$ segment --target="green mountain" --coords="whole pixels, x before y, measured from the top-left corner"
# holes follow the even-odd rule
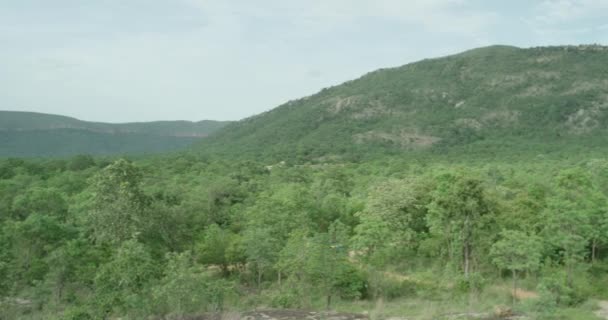
[[[107,155],[114,154],[140,154],[157,153],[182,149],[225,126],[228,122],[212,121],[189,122],[185,121],[166,121],[116,124],[81,121],[77,119],[63,116],[29,112],[0,111],[0,157],[67,156],[77,154]]]
[[[608,47],[589,45],[532,48],[526,49],[504,46],[494,46],[471,50],[455,55],[408,64],[400,67],[374,71],[356,80],[323,90],[311,96],[288,102],[270,111],[229,125],[199,144],[205,151],[238,156],[250,154],[268,158],[281,159],[291,158],[312,159],[334,155],[360,155],[383,153],[404,153],[423,152],[470,155],[474,153],[499,155],[524,153],[534,155],[556,152],[599,150],[608,146],[606,136],[608,124]]]

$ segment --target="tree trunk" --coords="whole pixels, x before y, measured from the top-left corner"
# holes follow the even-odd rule
[[[464,258],[464,275],[467,280],[469,277],[470,270],[471,250],[471,235],[469,223],[469,217],[467,216],[465,221],[464,228],[463,252]]]
[[[516,270],[512,269],[512,286],[513,284],[512,293],[512,308],[514,308],[516,298],[517,290],[517,279]]]
[[[570,260],[567,265],[566,272],[567,272],[566,277],[567,286],[570,288],[572,288],[573,287],[572,282],[572,264],[573,264]]]
[[[470,271],[470,246],[468,242],[467,241],[464,245],[464,272],[465,278],[467,278],[468,279]]]
[[[327,310],[330,310],[331,306],[331,300],[332,296],[331,293],[328,293],[327,296],[327,303],[326,301],[327,305],[326,306]]]
[[[258,275],[257,280],[258,287],[262,286],[261,285],[262,275],[262,270],[258,265],[258,270],[257,270]]]
[[[278,272],[278,285],[281,286],[282,274],[280,270]]]
[[[595,263],[597,251],[597,240],[595,239],[593,239],[592,244],[592,251],[591,262],[592,264]]]

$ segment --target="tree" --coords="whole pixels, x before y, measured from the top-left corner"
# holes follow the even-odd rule
[[[88,214],[89,225],[93,232],[93,238],[99,242],[119,243],[131,238],[141,232],[145,223],[145,211],[149,204],[149,200],[141,189],[142,173],[137,167],[123,158],[106,167],[91,179],[92,199],[92,208]]]
[[[141,309],[140,303],[144,301],[141,295],[144,289],[149,283],[153,279],[158,275],[158,265],[143,244],[134,239],[130,239],[123,242],[115,251],[112,256],[110,261],[100,266],[95,276],[94,282],[95,290],[95,303],[98,309],[98,313],[105,316],[109,314],[114,310],[120,310]]]
[[[237,240],[237,236],[228,230],[223,229],[215,224],[211,224],[205,231],[203,239],[198,245],[197,250],[200,262],[206,264],[219,265],[224,275],[228,274],[230,264],[237,261],[231,261],[231,250],[235,241]]]
[[[594,223],[592,219],[595,206],[593,199],[592,185],[588,175],[578,169],[569,169],[563,171],[558,175],[556,192],[548,201],[547,208],[544,213],[545,228],[542,232],[543,236],[552,245],[560,251],[562,260],[566,268],[566,283],[572,287],[572,275],[575,264],[585,259],[587,246],[593,237]]]
[[[32,214],[22,221],[12,221],[4,225],[3,232],[8,244],[6,248],[11,258],[7,267],[11,268],[14,277],[13,281],[13,285],[30,285],[37,281],[42,280],[51,267],[46,259],[50,252],[59,247],[65,242],[69,240],[75,236],[75,231],[69,226],[60,222],[57,217],[40,214]]]
[[[68,211],[68,205],[63,196],[57,189],[51,188],[41,188],[33,188],[15,198],[12,209],[14,218],[24,219],[29,215],[35,213],[46,215],[54,216],[61,220],[65,219]]]
[[[280,249],[281,248],[279,242],[271,232],[269,228],[251,228],[245,232],[244,237],[245,249],[245,253],[247,257],[247,261],[251,263],[255,267],[257,274],[257,283],[259,287],[262,281],[262,277],[265,271],[270,270],[276,263]],[[281,269],[279,269],[279,281],[280,283]]]
[[[385,260],[383,256],[390,256],[399,257],[398,253],[408,249],[416,250],[422,240],[427,236],[429,231],[426,222],[427,208],[430,198],[431,185],[421,180],[411,179],[409,180],[390,180],[380,184],[372,189],[367,199],[365,209],[357,214],[360,224],[355,227],[356,234],[354,238],[357,247],[365,252],[367,257]]]
[[[78,155],[71,158],[67,166],[68,169],[72,171],[79,171],[87,169],[96,165],[95,160],[89,155]]]
[[[302,283],[312,285],[311,289],[315,288],[326,297],[326,308],[331,308],[332,297],[339,291],[341,286],[344,282],[344,275],[351,271],[350,264],[348,260],[348,239],[346,227],[338,221],[330,226],[328,232],[322,233],[315,233],[308,236],[306,230],[298,230],[293,232],[287,244],[280,253],[280,259],[278,263],[278,267],[286,272],[290,277],[294,277]]]
[[[537,270],[540,264],[542,245],[539,237],[533,235],[529,235],[521,231],[505,230],[501,233],[501,239],[492,245],[490,253],[493,262],[500,268],[511,270],[513,283],[512,304],[514,304],[516,295],[517,283],[517,272],[530,271]]]
[[[202,312],[209,311],[214,312],[222,310],[225,297],[231,293],[232,289],[231,285],[226,281],[222,279],[214,279],[207,274],[205,274],[203,269],[193,263],[193,259],[191,253],[187,251],[182,253],[167,253],[167,264],[164,270],[164,274],[158,285],[152,289],[152,294],[154,301],[153,309],[157,315],[171,314],[179,317],[196,312]]]
[[[453,247],[460,247],[463,262],[462,268],[466,279],[471,271],[471,263],[474,252],[474,245],[482,229],[489,225],[494,213],[493,205],[487,196],[483,186],[483,181],[475,177],[470,173],[460,172],[446,174],[439,177],[438,187],[432,193],[432,200],[428,207],[429,212],[428,221],[431,232],[437,236],[445,238],[450,257],[454,257]]]

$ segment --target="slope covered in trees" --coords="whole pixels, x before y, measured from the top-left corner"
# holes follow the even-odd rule
[[[114,124],[82,121],[74,118],[55,115],[26,112],[0,111],[0,157],[66,156],[80,154],[108,155],[113,154],[139,154],[164,152],[182,149],[223,127],[228,122],[210,121],[191,122],[185,121],[166,121]]]
[[[459,153],[504,156],[515,152],[535,155],[547,153],[603,148],[607,147],[604,137],[608,123],[608,48],[600,46],[574,46],[521,49],[516,47],[492,46],[442,58],[425,60],[400,67],[374,71],[356,80],[323,90],[311,96],[289,102],[265,113],[234,123],[201,144],[201,149],[233,155],[253,154],[276,159],[300,158],[312,159],[329,155],[351,155],[358,157],[367,153],[408,153],[424,151],[436,153]]]

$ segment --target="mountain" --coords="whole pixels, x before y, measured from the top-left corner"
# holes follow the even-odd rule
[[[231,124],[197,145],[205,151],[236,156],[249,154],[263,157],[281,159],[297,157],[307,159],[332,155],[361,155],[381,153],[411,154],[415,152],[500,154],[524,153],[536,155],[553,152],[599,150],[608,146],[606,137],[608,121],[608,47],[596,45],[541,47],[524,49],[507,46],[494,46],[476,49],[450,56],[420,61],[395,68],[377,70],[352,81],[322,90],[316,94],[286,103],[270,111]]]
[[[117,154],[140,154],[157,153],[176,150],[184,148],[225,126],[228,122],[212,121],[207,120],[198,122],[180,121],[165,121],[115,124],[83,121],[74,118],[56,115],[30,112],[0,111],[0,157],[27,157],[50,156],[65,156],[79,154],[106,155]]]

